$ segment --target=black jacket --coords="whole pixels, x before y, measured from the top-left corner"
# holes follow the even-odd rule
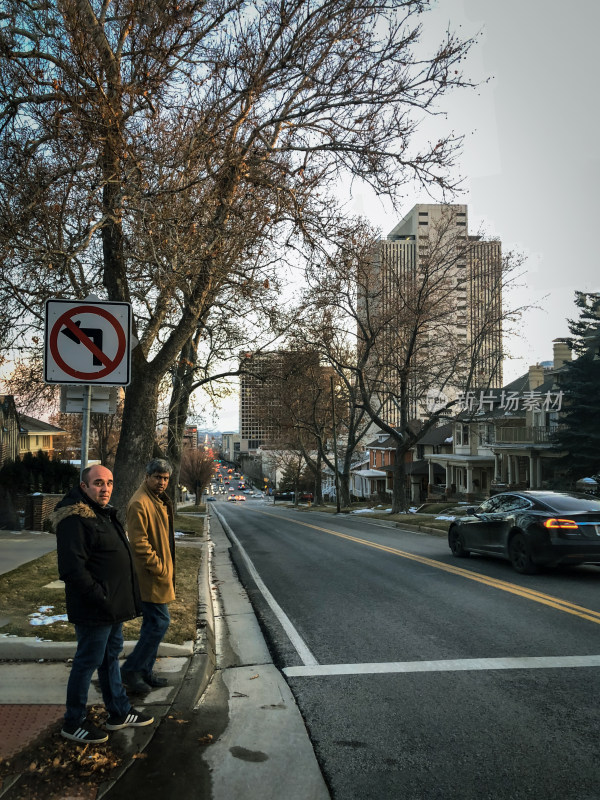
[[[65,584],[67,614],[70,622],[78,624],[107,625],[121,622],[141,615],[141,600],[131,551],[123,528],[117,518],[115,509],[109,506],[101,507],[76,487],[69,492],[57,505],[50,519],[57,538],[57,547],[59,575]]]

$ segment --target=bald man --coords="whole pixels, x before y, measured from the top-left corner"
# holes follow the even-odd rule
[[[68,619],[75,627],[77,646],[67,686],[66,711],[61,733],[64,738],[83,744],[99,744],[108,740],[108,735],[87,719],[87,699],[93,674],[97,669],[101,692],[109,717],[103,727],[109,730],[150,725],[154,719],[132,708],[120,678],[119,656],[123,647],[122,622],[141,615],[141,602],[132,553],[125,533],[110,502],[113,489],[113,474],[105,466],[96,465],[83,470],[80,484],[72,489],[57,505],[51,517],[52,528],[56,532],[59,576],[64,581]]]

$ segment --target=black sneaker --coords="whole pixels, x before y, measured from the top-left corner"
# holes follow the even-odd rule
[[[121,680],[126,689],[135,694],[147,694],[152,688],[143,678],[141,672],[128,671],[121,669]]]
[[[144,682],[149,686],[153,688],[159,688],[167,686],[168,682],[166,678],[160,676],[155,672],[147,673],[142,675]]]
[[[149,725],[154,722],[154,718],[137,710],[132,707],[127,713],[120,716],[110,716],[104,725],[107,730],[118,730],[127,727],[141,727]]]
[[[84,720],[80,723],[64,723],[60,735],[67,739],[84,744],[100,744],[108,741],[108,734],[94,726],[89,720]]]

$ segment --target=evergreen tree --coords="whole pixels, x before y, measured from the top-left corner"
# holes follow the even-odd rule
[[[600,417],[599,413],[600,383],[600,293],[576,292],[575,302],[581,312],[578,320],[569,320],[569,327],[572,337],[569,342],[578,358],[568,363],[560,374],[560,386],[565,395],[565,403],[560,427],[554,436],[554,444],[566,454],[561,461],[567,475],[574,479],[600,475]]]

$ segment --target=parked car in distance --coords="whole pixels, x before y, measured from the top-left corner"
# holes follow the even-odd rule
[[[206,501],[215,502],[216,500],[216,498],[212,496],[208,496],[206,499]]]
[[[312,492],[301,492],[299,496],[299,500],[305,502],[311,502],[314,500],[314,496]]]
[[[538,572],[540,567],[553,567],[561,565],[578,565],[584,563],[600,563],[600,499],[582,493],[527,490],[501,493],[493,496],[477,507],[467,507],[464,516],[451,521],[448,533],[449,547],[455,557],[464,558],[474,552],[508,559],[517,573],[530,574]]]
[[[276,492],[273,497],[274,497],[274,501],[283,501],[294,502],[294,492]]]

